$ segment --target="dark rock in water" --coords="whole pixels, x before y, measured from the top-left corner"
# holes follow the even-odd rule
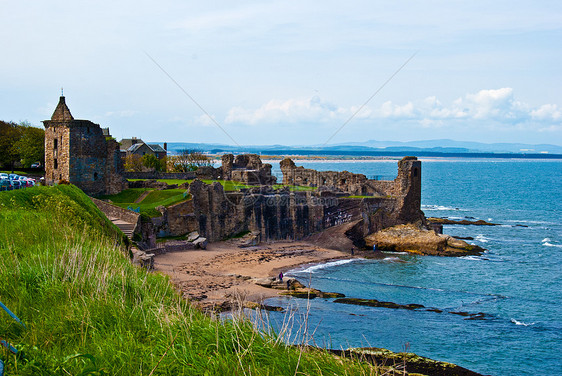
[[[339,356],[346,357],[359,358],[384,369],[386,372],[380,374],[397,375],[408,375],[463,376],[483,376],[475,372],[451,363],[443,362],[434,360],[411,353],[404,352],[400,353],[396,353],[386,349],[380,348],[352,348],[345,350],[327,350]]]
[[[439,309],[435,308],[429,308],[425,310],[427,311],[439,313],[442,313],[443,311]]]
[[[527,225],[517,224],[513,226],[516,227],[522,227],[526,228],[530,227]]]
[[[345,294],[338,293],[334,292],[325,292],[318,290],[314,289],[310,289],[310,293],[307,289],[303,290],[291,290],[281,293],[283,295],[288,295],[297,298],[301,298],[306,299],[308,298],[313,299],[317,297],[320,298],[341,298],[345,297]]]
[[[466,225],[489,226],[498,226],[499,224],[489,222],[482,220],[470,221],[472,220],[454,220],[446,218],[445,218],[428,217],[427,220],[431,223],[441,224],[458,225]]]
[[[465,317],[468,317],[464,320],[486,320],[492,318],[493,316],[489,314],[481,312],[476,313],[472,313],[461,311],[457,312],[449,312],[449,313]]]
[[[365,306],[386,308],[397,309],[404,309],[413,310],[423,308],[425,308],[425,306],[418,304],[407,304],[405,305],[392,302],[388,302],[380,301],[373,299],[368,299],[346,298],[342,298],[334,300],[335,303],[339,303],[356,305]]]
[[[474,238],[469,236],[468,237],[454,236],[452,236],[456,239],[463,240],[474,240]]]
[[[462,316],[467,316],[471,315],[467,312],[461,311],[457,312],[449,312],[449,313]]]
[[[267,311],[282,312],[284,312],[284,308],[278,306],[274,306],[268,305],[252,302],[245,302],[244,307],[244,308],[253,309],[259,309]]]

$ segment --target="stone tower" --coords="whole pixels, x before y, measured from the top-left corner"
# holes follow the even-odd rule
[[[421,210],[421,162],[415,157],[408,156],[399,161],[398,166],[398,175],[394,182],[394,195],[400,198],[399,213],[399,218],[406,223],[412,223],[424,218],[423,212]]]
[[[72,183],[90,195],[111,194],[120,192],[125,186],[126,182],[120,174],[122,170],[122,163],[117,142],[110,137],[106,137],[99,125],[87,120],[75,120],[65,102],[65,97],[61,96],[58,104],[50,120],[43,121],[45,129],[45,182],[50,185],[65,181]]]

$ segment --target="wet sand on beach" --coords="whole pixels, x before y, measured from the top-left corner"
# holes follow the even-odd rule
[[[233,302],[248,301],[260,303],[265,299],[276,295],[281,291],[259,286],[254,283],[255,278],[277,277],[280,271],[284,273],[300,265],[323,263],[335,259],[352,258],[351,254],[325,248],[306,242],[278,242],[240,249],[237,242],[231,241],[210,243],[206,250],[190,250],[165,253],[155,257],[155,270],[169,275],[172,281],[181,291],[183,296],[205,309],[209,309]]]

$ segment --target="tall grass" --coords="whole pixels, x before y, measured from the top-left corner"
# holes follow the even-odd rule
[[[273,333],[258,332],[247,319],[221,320],[207,316],[194,308],[175,291],[168,278],[133,266],[129,261],[122,234],[103,215],[80,190],[72,186],[40,187],[0,193],[0,300],[24,322],[27,330],[0,311],[0,336],[19,348],[19,356],[0,350],[0,358],[5,362],[7,375],[309,375],[374,375],[373,366],[345,359],[337,359],[326,352],[288,347]]]

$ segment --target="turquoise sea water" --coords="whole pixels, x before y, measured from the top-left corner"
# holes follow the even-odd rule
[[[333,303],[333,299],[314,299],[310,301],[285,298],[268,299],[267,304],[286,306],[293,317],[293,333],[305,321],[315,344],[332,348],[365,346],[382,347],[398,352],[405,349],[435,359],[452,362],[481,373],[493,375],[562,375],[562,277],[562,161],[514,160],[422,160],[422,208],[427,216],[484,219],[502,226],[444,226],[444,232],[450,235],[475,237],[471,242],[489,250],[483,256],[456,258],[387,254],[384,260],[347,260],[298,269],[286,273],[321,290],[345,293],[347,297],[376,299],[404,304],[414,303],[441,309],[443,313],[364,307]],[[321,170],[344,170],[369,175],[396,175],[396,161],[382,162],[305,162],[297,164]],[[289,314],[269,313],[269,321],[275,327],[280,328]],[[487,313],[486,320],[471,320],[449,312]]]

